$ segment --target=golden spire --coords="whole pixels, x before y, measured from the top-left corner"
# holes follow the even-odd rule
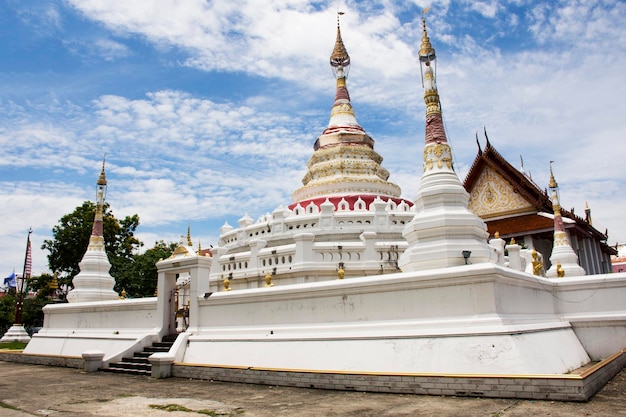
[[[106,186],[107,184],[105,173],[105,168],[106,154],[105,154],[103,159],[102,168],[100,175],[97,181],[97,185],[100,186]]]
[[[423,10],[422,24],[423,28],[423,34],[421,43],[421,47],[419,53],[419,58],[421,62],[429,62],[436,59],[435,51],[430,42],[427,32],[426,26],[425,15],[431,8],[428,8]]]
[[[330,65],[334,68],[340,67],[344,68],[350,65],[350,58],[344,45],[342,39],[341,35],[339,17],[345,13],[339,11],[337,14],[337,35],[336,40],[333,51],[330,58]]]
[[[422,17],[423,31],[423,36],[421,46],[419,53],[420,69],[422,72],[422,82],[424,89],[424,101],[426,105],[426,131],[425,140],[426,144],[447,143],[447,139],[443,123],[440,100],[437,88],[436,77],[436,58],[435,51],[431,44],[427,34],[425,17]],[[452,161],[451,157],[446,156],[446,165],[452,169]],[[444,162],[438,155],[437,157],[437,165]],[[431,163],[429,157],[425,157],[425,162],[428,162],[429,168]],[[425,9],[424,14],[429,11]]]
[[[190,233],[190,225],[188,225],[187,238],[187,243],[189,247],[193,246]]]
[[[555,180],[552,169],[552,163],[555,161],[550,161],[550,173],[549,188],[552,189],[556,189],[558,186],[557,182]]]

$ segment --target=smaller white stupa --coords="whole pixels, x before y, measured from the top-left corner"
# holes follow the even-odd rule
[[[554,240],[552,253],[550,258],[551,266],[546,272],[546,277],[550,278],[563,277],[582,276],[587,275],[585,271],[579,264],[579,260],[577,255],[570,244],[569,240],[562,217],[559,196],[558,185],[554,177],[551,164],[550,167],[550,178],[549,185],[554,213]]]
[[[119,295],[113,290],[115,284],[115,280],[109,273],[111,266],[105,250],[105,243],[103,231],[103,208],[107,187],[107,183],[105,173],[105,164],[103,160],[102,170],[97,182],[97,200],[96,211],[93,225],[88,247],[79,265],[80,269],[80,273],[73,278],[73,282],[74,288],[67,294],[67,299],[69,303],[80,302],[115,300],[119,299]]]

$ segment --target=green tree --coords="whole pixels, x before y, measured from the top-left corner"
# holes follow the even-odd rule
[[[2,335],[14,324],[15,314],[15,307],[16,299],[14,295],[10,294],[6,294],[0,298],[0,335]]]
[[[144,253],[132,255],[132,264],[128,265],[126,269],[120,272],[116,281],[116,291],[120,292],[124,289],[129,297],[142,297],[153,296],[156,288],[158,275],[156,265],[159,260],[169,258],[178,245],[175,243],[168,244],[161,240],[155,243],[154,247],[147,249]]]
[[[72,213],[63,216],[52,229],[53,239],[44,241],[41,248],[48,251],[48,265],[51,271],[59,272],[58,279],[60,288],[72,289],[72,280],[80,271],[79,264],[88,246],[94,220],[96,204],[86,200],[82,205],[77,207]],[[109,205],[105,204],[103,208],[103,230],[105,242],[105,249],[112,267],[110,271],[111,276],[115,278],[122,276],[133,262],[133,252],[143,244],[133,235],[139,224],[139,215],[127,216],[121,220],[116,219],[110,209]]]
[[[49,297],[41,297],[37,296],[32,298],[26,298],[24,301],[22,315],[22,321],[25,328],[29,330],[38,327],[42,327],[44,319],[43,308],[46,305],[53,302]]]

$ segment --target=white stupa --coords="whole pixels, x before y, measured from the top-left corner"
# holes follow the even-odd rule
[[[115,284],[115,280],[109,273],[111,266],[105,250],[105,243],[103,231],[103,209],[107,185],[104,163],[103,161],[102,171],[97,181],[97,200],[96,211],[93,225],[88,247],[79,265],[80,269],[80,273],[74,277],[73,282],[74,288],[67,294],[67,299],[69,303],[82,302],[113,300],[119,299],[119,295],[113,290]]]
[[[587,274],[579,264],[579,260],[577,255],[570,244],[568,236],[564,226],[559,199],[558,185],[555,179],[550,165],[550,180],[549,185],[554,213],[554,240],[552,254],[550,258],[551,266],[545,273],[547,278],[583,276]]]
[[[423,156],[423,172],[415,203],[416,216],[404,229],[403,234],[409,245],[399,259],[399,267],[406,272],[462,265],[469,263],[483,263],[493,260],[493,253],[487,242],[488,235],[485,223],[468,209],[469,196],[454,170],[451,147],[448,143],[443,123],[440,101],[436,83],[436,56],[427,34],[425,19],[423,19],[423,35],[419,57],[423,70],[424,100],[426,104],[425,144]]]

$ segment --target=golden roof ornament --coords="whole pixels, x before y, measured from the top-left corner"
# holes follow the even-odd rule
[[[102,168],[102,169],[99,177],[97,181],[97,185],[100,186],[106,186],[107,184],[105,173],[105,167],[106,153],[103,159]]]
[[[431,8],[427,8],[423,10],[422,24],[423,28],[423,34],[419,54],[419,58],[421,62],[428,62],[432,61],[436,59],[435,49],[433,48],[431,44],[427,33],[425,15]]]
[[[555,180],[552,169],[552,163],[555,161],[550,161],[550,174],[549,187],[550,189],[554,189],[558,187],[558,185],[556,181]]]
[[[187,243],[189,247],[193,246],[190,234],[190,225],[188,225],[187,238]]]
[[[350,65],[350,58],[344,45],[342,39],[341,35],[339,17],[345,13],[343,12],[337,12],[337,35],[336,40],[333,51],[330,58],[330,64],[333,68],[342,67],[344,68]]]

